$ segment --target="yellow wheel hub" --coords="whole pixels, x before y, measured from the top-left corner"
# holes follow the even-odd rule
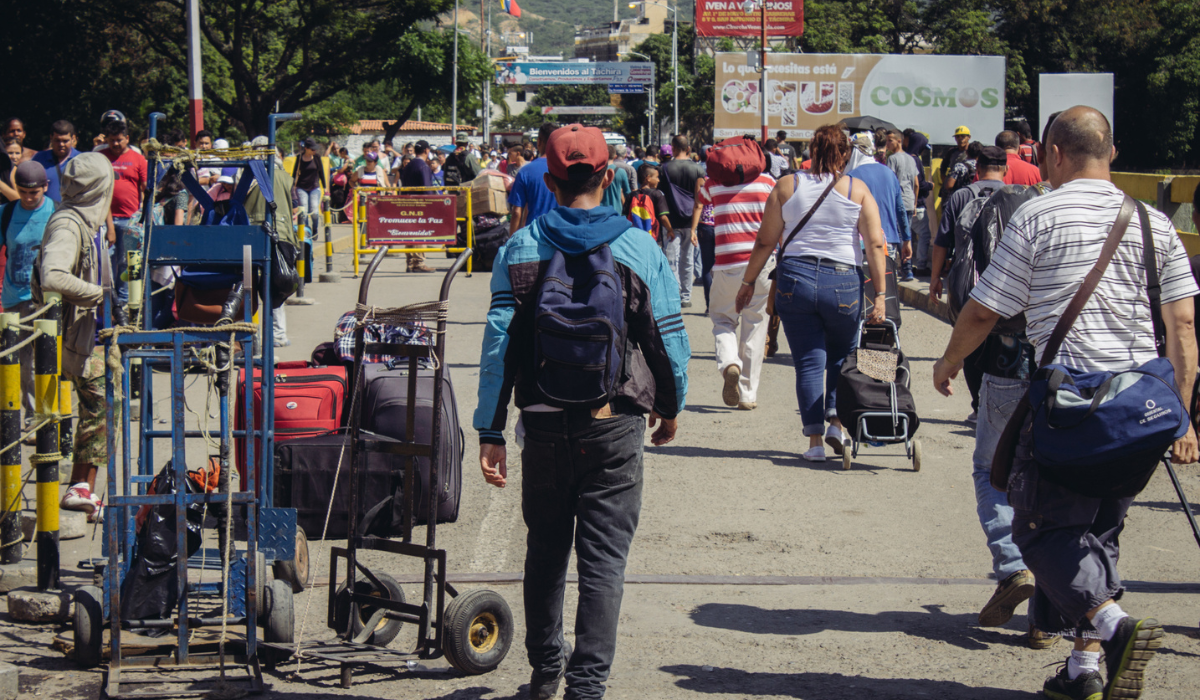
[[[484,612],[474,618],[471,623],[469,633],[469,641],[474,652],[482,654],[489,652],[496,644],[499,638],[499,625],[495,616],[489,612]]]

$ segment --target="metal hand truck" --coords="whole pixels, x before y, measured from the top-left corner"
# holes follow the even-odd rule
[[[295,652],[301,657],[340,665],[342,688],[351,687],[354,667],[407,668],[407,661],[431,659],[444,655],[451,666],[468,675],[493,671],[506,656],[514,634],[513,616],[505,600],[496,592],[478,589],[461,593],[446,580],[447,551],[436,547],[439,486],[438,461],[442,411],[446,321],[444,313],[438,318],[435,345],[410,345],[364,342],[364,327],[360,321],[355,333],[355,377],[351,401],[349,464],[351,492],[347,547],[331,547],[328,626],[336,632],[339,639],[291,645],[270,643],[264,645],[285,654]],[[365,353],[406,359],[408,409],[404,441],[386,440],[362,430],[357,398],[363,390]],[[374,452],[403,458],[402,530],[397,541],[360,534],[360,497],[366,484],[366,456]],[[423,595],[416,605],[405,601],[403,590],[391,576],[367,568],[358,558],[363,549],[414,557],[424,560]],[[434,390],[431,442],[423,445],[415,439],[414,419],[419,360],[432,361]],[[412,542],[418,511],[416,483],[417,458],[427,458],[431,464],[425,545]],[[385,648],[406,621],[417,627],[417,647],[407,652]],[[387,253],[383,247],[374,256],[360,283],[359,308],[366,307],[371,280]],[[442,282],[439,299],[443,306],[448,300],[451,282],[472,254],[469,247],[458,256]],[[339,560],[345,560],[346,581],[339,582]],[[447,606],[446,593],[453,598]]]
[[[220,466],[226,493],[188,493],[187,440],[217,438],[210,432],[185,428],[185,371],[204,365],[190,350],[196,347],[211,348],[227,380],[230,363],[252,377],[255,335],[252,325],[252,301],[256,279],[260,287],[262,328],[272,332],[271,272],[274,249],[274,204],[268,204],[263,226],[152,226],[154,186],[145,201],[143,271],[163,266],[216,266],[242,270],[242,322],[223,327],[158,330],[151,329],[149,288],[142,294],[142,330],[108,335],[104,353],[120,350],[123,377],[118,397],[111,368],[105,377],[108,412],[107,510],[104,525],[103,587],[83,586],[75,594],[75,655],[80,664],[93,667],[102,661],[102,629],[106,620],[110,627],[110,658],[105,689],[109,698],[202,696],[225,681],[225,647],[229,646],[233,663],[242,667],[241,689],[255,694],[263,691],[257,627],[262,624],[266,641],[289,642],[293,637],[292,587],[285,580],[266,582],[265,564],[272,560],[293,560],[296,555],[296,510],[271,508],[273,464],[273,372],[262,372],[262,402],[255,404],[252,381],[244,383],[245,429],[230,430],[230,382],[219,388]],[[121,591],[137,555],[138,537],[134,511],[154,506],[174,507],[176,590],[177,607],[168,619],[123,619]],[[240,551],[222,536],[220,549],[207,549],[188,560],[188,509],[196,504],[218,511],[218,521],[232,518],[234,511],[244,511],[246,547]],[[151,369],[166,370],[170,376],[171,424],[168,430],[154,428],[154,395]],[[141,630],[170,630],[176,633],[151,653],[126,656],[121,646],[124,632]],[[155,441],[170,439],[170,460],[166,468],[174,479],[175,493],[147,494],[155,478]],[[142,363],[139,448],[135,464],[131,449],[131,362]],[[227,555],[229,578],[211,583],[191,582],[189,568],[203,558],[221,568]],[[247,469],[239,490],[228,488],[233,438],[243,438]],[[211,639],[192,650],[194,629],[220,626],[223,635],[215,651]],[[243,177],[251,177],[251,156],[218,161],[222,166],[244,168]],[[273,151],[276,122],[298,118],[297,114],[270,115],[269,143]],[[220,678],[196,679],[190,671],[219,665]],[[268,338],[261,350],[263,366],[273,367],[273,344]],[[266,156],[267,181],[274,182],[274,157]],[[149,182],[156,183],[158,159],[150,160]],[[150,135],[153,139],[161,113],[152,113]],[[121,464],[118,470],[116,430],[121,430]],[[225,628],[237,630],[238,636],[226,645]],[[111,299],[105,299],[105,320],[111,318]],[[236,358],[232,342],[240,343],[244,351]],[[221,614],[226,600],[228,616]]]

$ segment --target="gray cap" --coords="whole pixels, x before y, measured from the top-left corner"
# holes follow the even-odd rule
[[[15,170],[14,181],[17,187],[29,188],[42,187],[47,186],[47,177],[45,169],[42,165],[33,161],[25,161],[17,166]]]

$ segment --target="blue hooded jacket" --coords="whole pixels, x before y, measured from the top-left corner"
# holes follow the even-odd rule
[[[585,210],[559,206],[518,231],[499,251],[493,265],[491,306],[488,312],[481,357],[478,403],[473,422],[482,443],[503,444],[509,398],[513,396],[518,409],[545,402],[534,382],[532,317],[545,268],[557,249],[568,255],[578,255],[608,243],[622,280],[626,306],[627,349],[622,375],[613,403],[617,410],[652,412],[672,420],[684,408],[690,347],[682,318],[677,280],[658,244],[644,231],[634,228],[611,207],[602,206]]]

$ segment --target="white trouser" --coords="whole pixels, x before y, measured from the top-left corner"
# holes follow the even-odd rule
[[[734,304],[746,270],[745,265],[729,269],[713,270],[709,312],[712,321],[718,371],[723,372],[728,365],[738,365],[741,375],[739,382],[740,402],[755,402],[760,376],[769,321],[766,311],[770,282],[768,275],[775,265],[769,260],[757,279],[751,301],[739,314]]]

